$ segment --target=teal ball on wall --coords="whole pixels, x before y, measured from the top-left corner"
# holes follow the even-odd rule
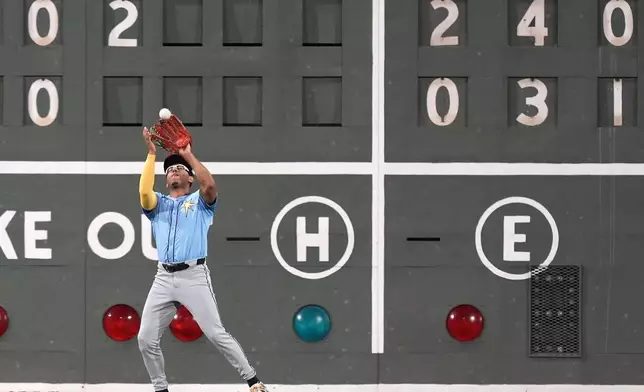
[[[331,322],[329,314],[324,308],[318,305],[307,305],[300,308],[295,314],[293,318],[293,328],[297,336],[302,340],[306,342],[318,342],[324,340],[328,335],[331,329]]]

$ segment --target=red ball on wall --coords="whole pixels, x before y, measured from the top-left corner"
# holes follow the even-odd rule
[[[178,309],[170,325],[171,332],[178,340],[185,342],[194,341],[200,338],[203,333],[198,324],[194,319],[193,315],[190,312],[185,306],[181,305]]]
[[[7,330],[9,325],[9,321],[8,314],[5,309],[1,306],[0,307],[0,337],[4,335],[4,334]]]
[[[140,326],[140,317],[136,310],[129,306],[124,304],[118,304],[109,308],[105,313],[103,317],[103,329],[110,338],[116,341],[127,341],[137,336]]]
[[[484,325],[484,319],[479,309],[471,305],[462,304],[455,307],[449,312],[446,322],[446,327],[450,335],[455,339],[461,342],[471,341],[477,338],[481,335]]]

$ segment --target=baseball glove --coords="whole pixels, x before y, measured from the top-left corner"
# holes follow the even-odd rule
[[[161,119],[150,128],[150,136],[153,143],[171,153],[177,153],[181,149],[192,143],[192,136],[179,119],[173,113],[168,120]]]

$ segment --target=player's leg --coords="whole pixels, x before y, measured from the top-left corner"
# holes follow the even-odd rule
[[[214,344],[222,354],[246,382],[252,387],[251,391],[266,391],[265,387],[257,378],[255,369],[250,364],[240,345],[223,326],[217,304],[216,298],[210,280],[210,273],[205,264],[180,272],[179,286],[177,290],[177,300],[189,310],[210,342]]]
[[[161,338],[176,312],[176,308],[173,301],[173,288],[171,274],[160,268],[156,276],[149,292],[143,309],[140,328],[138,336],[138,344],[146,368],[155,391],[162,391],[167,390],[168,385],[165,373],[165,366],[164,359],[160,345]]]

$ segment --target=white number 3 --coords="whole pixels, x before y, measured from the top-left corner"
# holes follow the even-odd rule
[[[125,19],[114,27],[110,33],[108,39],[108,46],[121,47],[135,47],[139,44],[137,38],[129,39],[120,38],[120,35],[126,30],[133,26],[138,17],[138,11],[135,5],[131,1],[125,0],[114,0],[109,5],[113,10],[124,9],[127,11],[127,15]]]
[[[524,89],[530,87],[535,88],[537,92],[536,96],[526,98],[526,104],[537,108],[537,114],[533,116],[529,116],[523,113],[518,116],[516,120],[520,123],[527,126],[537,126],[543,123],[547,119],[548,113],[548,108],[545,101],[548,94],[547,86],[541,81],[537,79],[532,80],[530,79],[523,79],[518,82],[519,88]]]

